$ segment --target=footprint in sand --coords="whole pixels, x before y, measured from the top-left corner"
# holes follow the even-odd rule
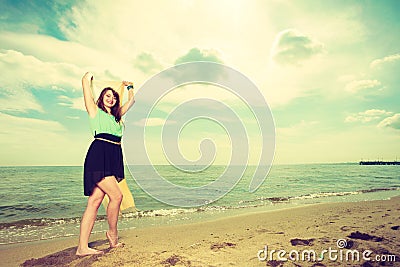
[[[227,242],[224,242],[220,243],[216,243],[210,246],[210,249],[214,251],[218,251],[219,250],[226,247],[232,247],[232,248],[236,247],[236,244],[234,243]]]

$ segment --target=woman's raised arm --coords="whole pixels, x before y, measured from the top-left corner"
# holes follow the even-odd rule
[[[127,112],[132,106],[135,102],[134,95],[133,83],[131,82],[123,81],[124,86],[132,86],[132,88],[130,90],[128,87],[128,101],[122,105],[120,110],[121,116],[125,115]]]
[[[89,72],[87,72],[82,78],[82,84],[84,99],[86,109],[90,117],[95,117],[95,116],[97,112],[97,108],[92,91],[90,85],[90,83],[93,78],[93,74],[92,74]]]

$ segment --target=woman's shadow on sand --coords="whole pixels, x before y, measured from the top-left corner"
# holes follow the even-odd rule
[[[35,267],[42,266],[71,266],[71,263],[75,261],[76,262],[72,265],[78,267],[89,266],[103,255],[99,255],[83,256],[83,257],[75,255],[77,247],[75,246],[46,256],[41,258],[33,258],[24,262],[20,266],[26,267],[37,266]],[[89,246],[93,248],[101,246],[108,242],[105,239],[100,241],[96,241],[89,243]],[[108,253],[112,248],[108,248],[102,251]]]

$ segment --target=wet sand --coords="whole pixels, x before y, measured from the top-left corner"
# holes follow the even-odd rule
[[[382,266],[383,262],[375,261],[385,259],[384,266],[400,266],[400,196],[389,200],[346,203],[326,203],[275,211],[253,212],[250,208],[248,213],[206,222],[200,222],[183,225],[153,227],[120,231],[120,240],[126,244],[124,248],[108,249],[108,244],[104,234],[94,234],[91,238],[91,246],[105,251],[105,255],[80,257],[75,256],[77,238],[67,238],[0,247],[0,261],[2,266],[171,266],[366,266]]]

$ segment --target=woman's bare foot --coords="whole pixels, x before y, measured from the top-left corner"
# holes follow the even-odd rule
[[[106,236],[109,242],[110,248],[114,248],[123,247],[124,245],[124,243],[122,243],[118,242],[118,237],[113,237],[107,232],[106,231]]]
[[[95,255],[99,255],[104,254],[104,252],[99,250],[94,249],[87,247],[89,248],[82,249],[78,248],[76,252],[76,255],[79,256]]]

